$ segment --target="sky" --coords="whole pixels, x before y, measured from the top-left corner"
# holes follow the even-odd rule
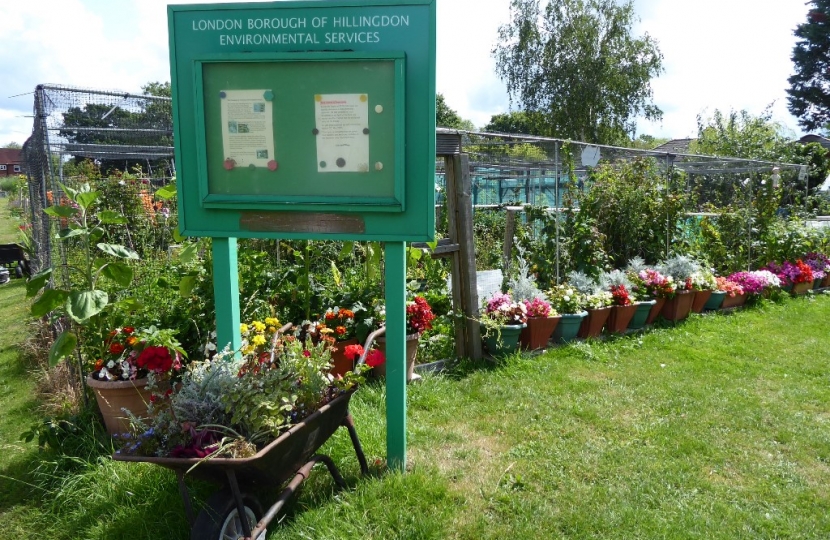
[[[793,138],[802,135],[795,118],[788,114],[785,89],[793,68],[790,57],[795,40],[792,31],[807,18],[806,0],[633,0],[640,20],[634,28],[634,35],[650,34],[658,43],[664,58],[665,72],[652,81],[655,104],[664,111],[662,122],[639,121],[637,133],[670,138],[695,137],[698,115],[709,118],[714,111],[746,110],[756,116],[772,103],[773,119],[782,124]],[[170,81],[165,0],[0,0],[0,73],[0,147],[10,142],[23,143],[32,133],[33,90],[37,84],[53,84],[138,93],[148,81]],[[492,50],[497,41],[498,26],[509,21],[509,0],[437,0],[437,90],[444,95],[448,105],[479,128],[485,125],[492,115],[512,110],[506,88],[496,74]],[[197,3],[186,0],[173,3]]]

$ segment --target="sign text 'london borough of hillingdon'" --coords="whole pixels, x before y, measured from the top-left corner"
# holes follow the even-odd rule
[[[397,15],[288,17],[233,18],[219,19],[207,18],[192,21],[192,31],[212,33],[221,47],[237,45],[316,45],[323,44],[328,45],[381,43],[384,30],[411,26],[409,14]]]

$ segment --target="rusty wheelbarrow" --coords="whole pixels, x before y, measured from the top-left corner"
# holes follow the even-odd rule
[[[315,453],[341,426],[347,428],[363,474],[368,474],[368,465],[348,407],[354,389],[339,396],[284,432],[276,439],[250,458],[184,458],[154,457],[114,454],[113,459],[118,461],[151,463],[173,470],[177,475],[179,488],[191,529],[191,540],[265,539],[266,527],[276,516],[304,480],[308,478],[315,464],[324,463],[339,488],[347,487],[331,457]],[[224,486],[209,498],[201,512],[195,517],[185,479],[186,474],[190,477],[209,481]],[[268,488],[274,489],[291,479],[275,501],[265,512],[255,493]],[[380,330],[371,334],[367,340],[368,344],[384,331]],[[358,362],[365,361],[365,353]]]

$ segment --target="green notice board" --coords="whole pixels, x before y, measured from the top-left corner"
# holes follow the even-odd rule
[[[388,0],[369,5],[359,2],[282,2],[255,4],[218,4],[169,7],[177,172],[182,233],[195,236],[427,241],[434,237],[435,91],[434,0]]]

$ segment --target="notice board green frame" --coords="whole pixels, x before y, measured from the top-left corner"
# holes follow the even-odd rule
[[[284,2],[168,6],[180,229],[187,236],[403,241],[429,241],[434,238],[435,118],[435,0],[334,1]]]

